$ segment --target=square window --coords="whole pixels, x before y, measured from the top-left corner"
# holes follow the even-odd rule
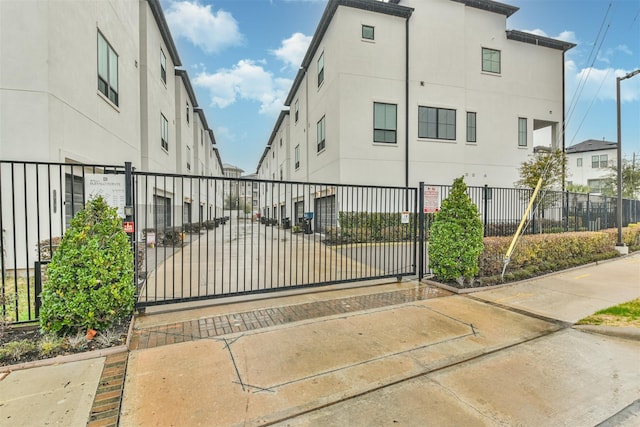
[[[114,104],[118,106],[119,101],[118,86],[118,56],[111,46],[100,32],[98,32],[97,48],[98,52],[98,90],[110,100]]]
[[[487,72],[499,74],[501,73],[501,51],[487,48],[482,48],[482,71]]]
[[[374,142],[389,143],[397,143],[397,104],[374,103]]]
[[[368,40],[374,40],[374,26],[362,25],[362,38]]]
[[[452,140],[456,140],[456,110],[419,106],[418,128],[418,137],[422,138]]]

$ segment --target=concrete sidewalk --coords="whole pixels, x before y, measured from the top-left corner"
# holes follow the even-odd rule
[[[136,334],[129,357],[120,418],[121,426],[262,425],[275,422],[284,425],[550,425],[640,425],[640,341],[584,333],[567,326],[599,309],[640,297],[640,253],[628,257],[467,296],[458,296],[409,281],[372,286],[312,292],[223,304],[144,316],[136,321]],[[104,357],[88,361],[13,372],[0,381],[0,425],[31,426],[45,425],[84,426],[89,418],[99,385],[110,386]],[[105,402],[120,399],[104,393]]]

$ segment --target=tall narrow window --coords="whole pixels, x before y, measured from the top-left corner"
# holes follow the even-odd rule
[[[323,116],[317,123],[317,152],[318,152],[322,151],[325,147],[325,117]]]
[[[583,160],[584,159],[580,158],[575,159],[577,160],[576,165],[578,167],[582,167]]]
[[[318,87],[320,87],[324,80],[324,53],[321,53],[320,57],[319,57],[317,62],[318,78]]]
[[[424,138],[437,139],[456,140],[456,110],[430,107],[425,107],[419,106],[418,128],[418,138]]]
[[[487,72],[499,74],[501,73],[501,51],[487,48],[482,48],[482,71]]]
[[[397,143],[397,104],[374,103],[374,142],[389,143]]]
[[[192,170],[191,169],[191,148],[188,146],[186,146],[186,166],[188,171]]]
[[[296,124],[298,122],[299,114],[299,102],[297,98],[295,102],[295,108],[294,106],[295,112],[295,120]]]
[[[167,75],[166,68],[166,57],[162,49],[160,51],[160,59],[161,73],[161,77],[162,81],[166,84]]]
[[[161,116],[161,145],[163,149],[168,151],[168,122],[166,118],[162,113]]]
[[[186,122],[189,123],[190,121],[190,106],[188,102],[186,104]]]
[[[368,40],[374,40],[374,27],[372,26],[366,25],[362,25],[362,38]]]
[[[518,146],[522,147],[526,147],[527,145],[527,119],[525,118],[519,118],[518,121]]]
[[[294,153],[295,161],[295,169],[297,170],[300,166],[300,145],[296,145],[295,150],[295,155]]]
[[[97,48],[98,50],[98,90],[108,98],[111,102],[117,106],[119,102],[118,87],[118,56],[100,32],[98,32]]]
[[[476,137],[476,112],[467,112],[467,137],[466,141],[469,142],[477,142]]]

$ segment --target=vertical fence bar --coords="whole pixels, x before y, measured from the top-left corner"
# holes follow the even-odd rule
[[[419,185],[418,204],[416,207],[416,213],[418,214],[419,234],[419,242],[418,265],[418,280],[420,281],[424,276],[424,263],[425,259],[424,255],[425,239],[425,229],[424,201],[424,182],[420,182]]]

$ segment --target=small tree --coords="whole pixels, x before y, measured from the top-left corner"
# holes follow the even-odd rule
[[[54,253],[47,271],[48,280],[43,288],[40,318],[41,328],[45,331],[59,334],[74,333],[88,329],[105,330],[131,313],[134,305],[135,286],[133,280],[133,255],[128,237],[122,228],[122,222],[114,208],[110,208],[101,197],[89,201],[73,219],[58,248]]]
[[[541,151],[534,153],[531,160],[523,162],[519,169],[520,179],[514,183],[519,188],[535,189],[541,175],[543,179],[542,184],[541,191],[556,189],[560,191],[566,164],[566,154],[561,150],[557,149],[550,151]]]
[[[442,202],[440,211],[436,213],[430,229],[429,250],[430,265],[436,277],[446,281],[456,280],[459,284],[464,284],[464,279],[472,280],[479,271],[478,259],[483,249],[483,226],[476,206],[471,200],[466,193],[467,188],[462,177],[455,179],[450,195]]]
[[[637,164],[635,152],[632,161],[623,158],[622,179],[622,197],[629,199],[640,199],[640,164]],[[617,189],[618,185],[617,178],[617,165],[613,165],[609,167],[610,173],[605,179],[605,183],[602,192],[604,195],[611,196],[617,196]]]

